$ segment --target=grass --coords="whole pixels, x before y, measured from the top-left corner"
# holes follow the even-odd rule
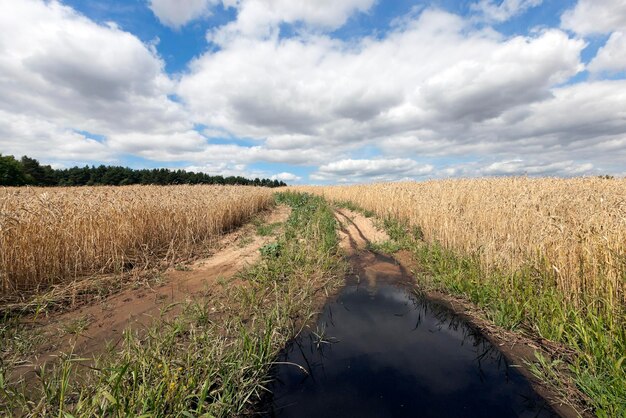
[[[391,254],[401,249],[409,250],[419,265],[418,282],[423,288],[439,290],[466,298],[482,309],[488,319],[498,326],[557,343],[563,347],[560,356],[550,360],[539,354],[536,362],[529,363],[530,371],[562,394],[562,401],[569,403],[570,394],[564,381],[571,381],[590,403],[594,413],[600,417],[623,417],[626,409],[626,311],[616,311],[607,300],[596,298],[581,307],[574,307],[558,287],[553,277],[544,275],[532,267],[521,268],[513,273],[484,269],[478,256],[461,255],[445,248],[439,243],[425,243],[420,228],[413,227],[389,217],[382,222],[391,240],[376,245],[374,249]]]
[[[61,329],[64,333],[74,335],[78,335],[82,333],[86,329],[87,329],[90,324],[94,319],[88,316],[83,315],[63,325],[62,325]]]
[[[252,236],[247,235],[238,239],[237,243],[238,247],[242,248],[245,247],[250,244],[254,241]]]
[[[275,222],[277,223],[268,224],[264,224],[258,225],[256,231],[257,235],[262,236],[269,236],[274,235],[276,231],[282,224],[281,222]]]
[[[144,334],[126,331],[123,347],[89,363],[70,352],[53,365],[42,369],[36,382],[9,382],[10,368],[0,362],[0,408],[8,414],[57,417],[90,416],[124,417],[129,416],[189,416],[226,417],[251,413],[264,394],[270,368],[278,352],[314,314],[318,303],[341,282],[343,267],[338,251],[334,216],[322,198],[285,192],[277,196],[278,201],[292,206],[292,212],[276,244],[278,250],[264,256],[260,262],[239,274],[243,284],[225,287],[225,299],[216,306],[216,299],[205,299],[187,304],[181,314],[158,321]]]

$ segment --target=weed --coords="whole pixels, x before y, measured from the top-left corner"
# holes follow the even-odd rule
[[[368,243],[367,248],[372,251],[381,253],[386,254],[393,254],[404,248],[401,244],[393,240],[385,240],[387,241],[376,242],[372,242]]]
[[[180,263],[178,263],[174,265],[174,270],[179,271],[191,271],[192,269],[189,265]]]
[[[257,235],[262,236],[267,236],[274,235],[276,231],[282,224],[283,223],[277,222],[279,223],[265,224],[258,225],[256,231]]]
[[[279,256],[281,250],[281,246],[278,242],[274,242],[274,243],[267,244],[261,247],[259,250],[263,257],[268,258],[275,258]]]
[[[238,246],[241,248],[246,247],[246,246],[251,244],[254,241],[252,237],[248,235],[241,237],[238,241]]]
[[[74,319],[63,325],[61,329],[64,333],[73,335],[77,335],[81,334],[84,330],[88,328],[93,319],[86,315],[85,315],[78,318]]]

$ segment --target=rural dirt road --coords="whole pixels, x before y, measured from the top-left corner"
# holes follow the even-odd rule
[[[339,226],[340,245],[347,255],[354,273],[362,280],[367,281],[369,285],[373,287],[380,282],[399,284],[407,284],[414,282],[405,267],[398,263],[390,257],[386,257],[368,250],[368,244],[386,241],[389,237],[386,232],[376,226],[372,220],[359,213],[345,209],[337,209],[335,213]]]
[[[234,280],[235,273],[260,259],[259,248],[273,240],[274,236],[258,236],[254,225],[249,224],[223,237],[217,251],[209,258],[197,261],[182,269],[170,269],[164,273],[162,283],[156,287],[141,287],[127,289],[100,302],[86,305],[76,310],[58,314],[47,319],[42,329],[47,341],[28,362],[16,370],[17,375],[25,376],[35,371],[43,364],[70,350],[83,358],[89,358],[101,352],[107,344],[117,345],[121,340],[125,329],[141,330],[163,316],[177,315],[184,303],[199,298],[209,298],[219,304],[220,294],[225,289],[220,283]],[[340,245],[346,254],[351,265],[353,274],[371,286],[381,283],[388,283],[413,289],[416,285],[413,272],[420,270],[413,261],[410,253],[403,251],[396,253],[393,258],[369,250],[369,244],[386,241],[390,238],[371,218],[347,209],[335,209]],[[512,364],[520,364],[533,359],[538,342],[498,328],[485,319],[484,314],[467,301],[437,292],[425,291],[428,297],[449,308],[483,334],[493,345],[498,347]],[[549,400],[557,412],[564,417],[578,417],[574,409],[557,401],[554,393],[536,382],[525,368],[521,368],[522,373],[532,381],[536,391]],[[288,207],[280,206],[264,215],[263,224],[280,223],[286,221],[291,211]],[[60,332],[60,325],[86,318],[87,324],[76,336]]]

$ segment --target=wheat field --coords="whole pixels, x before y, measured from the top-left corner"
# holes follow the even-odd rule
[[[148,268],[164,261],[190,258],[211,245],[222,233],[241,224],[259,211],[269,207],[273,201],[272,189],[241,186],[177,186],[80,187],[68,188],[0,188],[0,287],[2,296],[43,290],[51,285],[68,282],[86,275],[117,272],[134,268]]]
[[[534,179],[524,178],[499,178],[444,180],[347,186],[301,187],[296,189],[322,195],[333,201],[349,201],[382,217],[391,217],[421,228],[427,242],[438,242],[446,248],[468,255],[478,256],[483,267],[489,270],[495,268],[508,271],[529,267],[543,273],[544,277],[553,277],[558,288],[572,303],[577,304],[596,296],[608,301],[611,306],[623,305],[626,301],[626,179],[577,178],[572,180],[551,178]]]

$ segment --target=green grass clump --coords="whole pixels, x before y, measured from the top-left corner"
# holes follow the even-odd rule
[[[403,249],[409,248],[413,242],[423,239],[423,232],[417,227],[410,228],[402,223],[392,218],[386,218],[381,221],[378,221],[378,227],[384,229],[389,237],[389,239],[385,241],[372,243],[368,244],[368,249],[377,252],[388,254],[392,254]]]
[[[94,416],[119,417],[135,416],[156,417],[228,417],[251,412],[264,394],[270,368],[278,352],[288,340],[297,334],[305,322],[315,314],[317,294],[322,296],[340,283],[343,271],[341,258],[337,249],[337,238],[333,213],[322,199],[306,195],[286,193],[277,195],[277,200],[292,206],[292,212],[272,251],[258,263],[240,274],[245,284],[227,288],[227,300],[219,307],[209,298],[184,305],[181,314],[156,322],[146,333],[126,332],[122,347],[105,354],[95,361],[87,362],[69,353],[53,365],[41,370],[37,381],[26,384],[8,382],[9,371],[0,367],[0,411],[6,415],[73,417]]]
[[[283,223],[278,222],[276,223],[266,224],[262,224],[258,225],[256,231],[257,235],[262,236],[267,236],[274,235],[276,231],[282,224]]]

